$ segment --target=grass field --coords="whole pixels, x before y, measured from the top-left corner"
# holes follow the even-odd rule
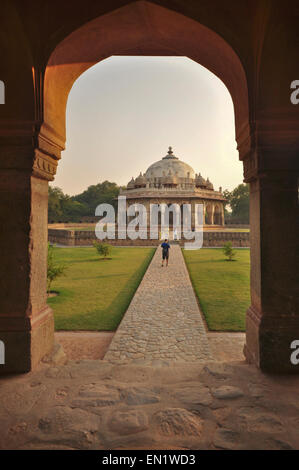
[[[48,303],[54,312],[56,330],[115,330],[122,318],[141,280],[154,253],[154,248],[121,248],[113,247],[112,252],[112,260],[101,261],[94,247],[70,248],[61,248],[55,247],[55,259],[68,267],[65,275],[59,278],[52,284],[51,290],[59,292],[58,296],[49,298]]]
[[[236,249],[236,261],[228,262],[225,258],[221,249],[203,249],[199,250],[183,250],[184,257],[187,265],[193,286],[198,298],[208,326],[210,330],[219,331],[245,331],[245,317],[246,311],[250,304],[250,268],[249,249]]]

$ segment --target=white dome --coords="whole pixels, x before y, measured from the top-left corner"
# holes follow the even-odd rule
[[[174,156],[170,146],[169,150],[168,155],[160,160],[152,164],[147,170],[145,174],[145,177],[150,179],[151,178],[167,176],[172,175],[170,176],[175,176],[185,178],[190,178],[195,179],[195,172],[191,166],[181,161],[176,157]]]

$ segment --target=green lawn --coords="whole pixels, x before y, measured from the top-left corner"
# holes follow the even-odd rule
[[[246,311],[250,304],[250,257],[249,249],[236,249],[236,261],[227,262],[221,249],[203,249],[199,250],[183,250],[184,256],[195,291],[197,295],[208,326],[210,330],[219,331],[245,331],[245,317]]]
[[[141,280],[154,253],[154,249],[134,247],[126,248],[112,248],[112,260],[100,261],[98,255],[93,247],[71,248],[61,248],[55,247],[55,259],[68,267],[66,275],[59,278],[52,284],[51,290],[57,291],[60,295],[48,299],[48,303],[52,308],[54,312],[56,330],[115,330],[122,318]]]

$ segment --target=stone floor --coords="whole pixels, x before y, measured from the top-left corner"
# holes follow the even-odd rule
[[[113,339],[105,356],[105,360],[115,363],[124,364],[131,362],[139,363],[159,359],[184,362],[201,361],[212,359],[210,348],[202,318],[180,247],[172,244],[170,251],[169,267],[161,267],[161,250],[158,248],[150,264]]]
[[[55,341],[61,345],[68,359],[74,360],[91,359],[103,359],[115,333],[110,331],[106,332],[102,331],[101,332],[81,331],[59,331],[55,333]]]
[[[246,339],[245,333],[239,332],[212,332],[208,331],[207,334],[212,354],[215,361],[225,362],[238,361],[245,361],[243,350]]]
[[[169,363],[165,360],[161,360],[150,366],[132,364],[126,365],[114,365],[106,361],[69,361],[66,365],[54,366],[43,365],[39,370],[25,375],[0,379],[0,449],[191,449],[299,449],[299,377],[274,377],[264,375],[254,367],[240,363]]]
[[[213,449],[299,449],[299,376],[268,376],[241,360],[244,333],[206,333],[180,249],[176,246],[171,248],[170,266],[161,268],[159,250],[155,255],[108,350],[104,360],[68,360],[60,347],[56,346],[53,353],[33,373],[15,376],[0,377],[0,449],[163,449]],[[62,333],[67,356],[83,354],[92,357],[99,354],[98,336],[95,332],[82,339],[78,333]],[[101,338],[101,358],[112,335]]]

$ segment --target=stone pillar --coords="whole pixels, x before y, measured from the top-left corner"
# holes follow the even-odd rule
[[[194,230],[195,228],[195,203],[192,199],[191,201],[191,230]]]
[[[254,363],[266,372],[290,372],[299,373],[299,366],[292,365],[290,358],[292,351],[290,347],[292,341],[299,339],[298,271],[298,222],[299,218],[298,205],[298,152],[294,152],[290,155],[279,148],[273,154],[261,150],[260,155],[253,155],[245,163],[245,181],[250,182],[250,222],[251,230],[250,234],[251,254],[251,305],[247,311],[246,322],[246,343],[244,351],[248,361]]]
[[[149,240],[150,238],[150,202],[151,204],[150,200],[146,200],[142,203],[145,205],[147,217],[147,236]]]
[[[0,340],[5,344],[5,364],[0,366],[0,373],[15,372],[26,372],[32,370],[36,366],[43,356],[50,352],[53,346],[54,332],[54,324],[52,310],[47,306],[46,289],[47,265],[47,244],[48,180],[53,178],[56,168],[53,158],[32,146],[34,140],[29,129],[24,130],[21,136],[6,137],[0,136],[1,151],[2,157],[0,171],[1,210],[0,217],[1,234],[0,239],[1,263],[0,330]]]
[[[211,209],[212,207],[211,212],[211,225],[214,225],[214,212],[215,208],[214,204],[211,204]]]
[[[225,221],[224,210],[224,206],[222,203],[221,208],[221,225],[224,226],[225,226]]]

